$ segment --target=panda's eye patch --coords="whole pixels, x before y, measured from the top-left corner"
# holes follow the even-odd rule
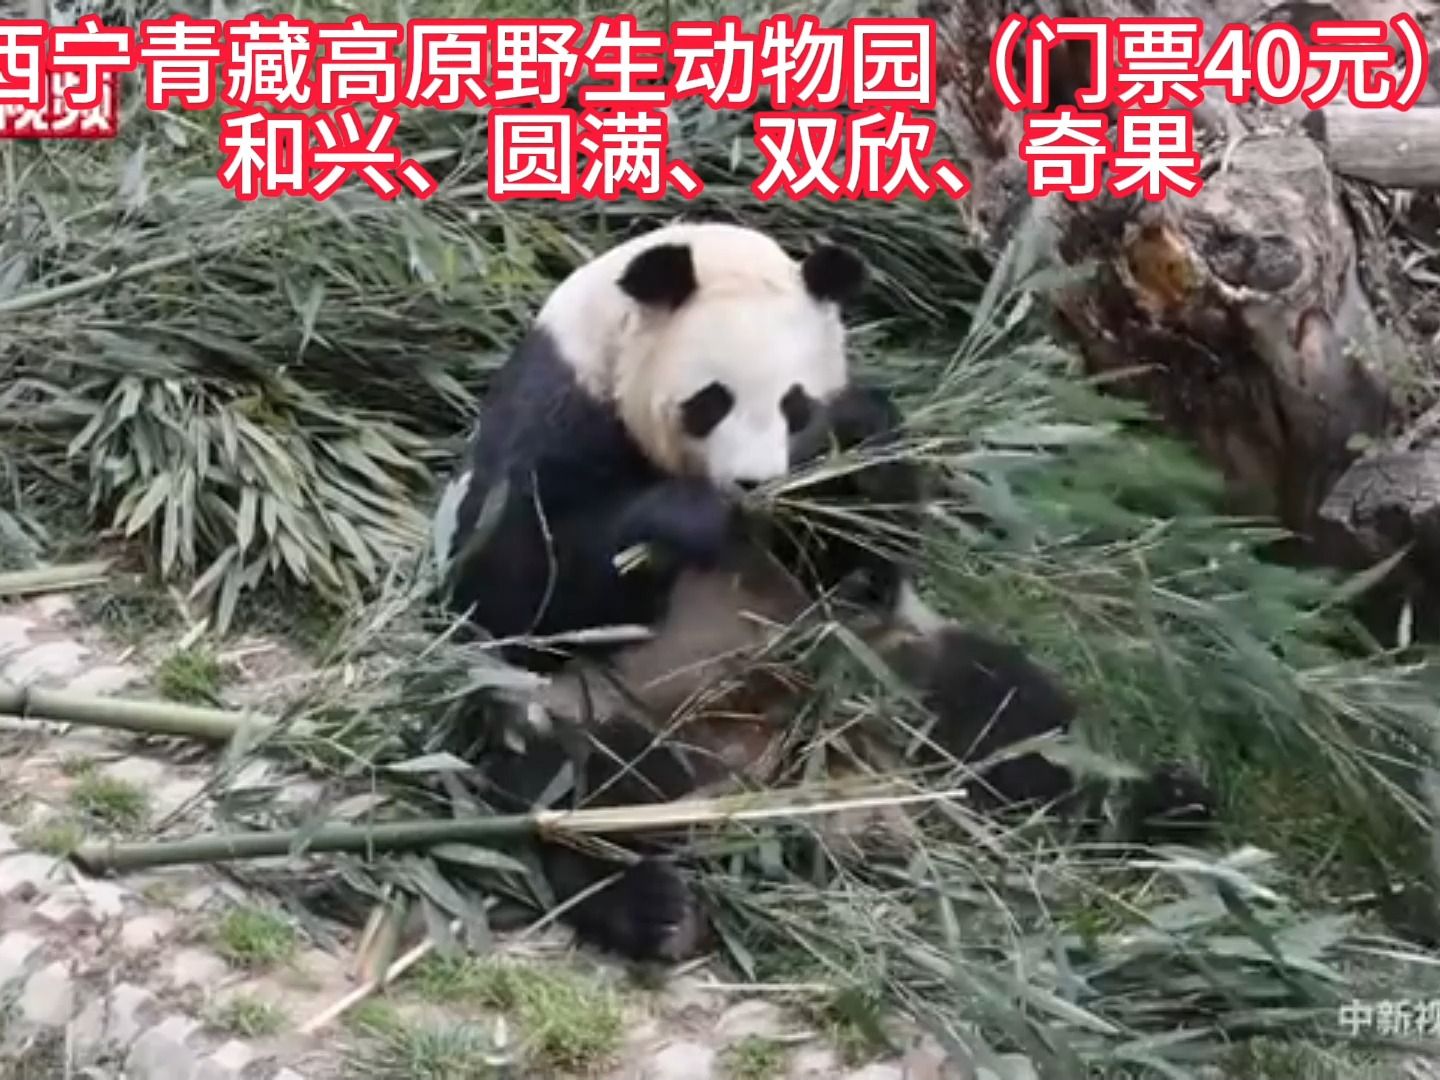
[[[721,383],[713,382],[683,401],[680,407],[682,428],[689,437],[696,439],[704,438],[721,422],[730,411],[734,403],[733,394]]]
[[[814,413],[814,402],[797,383],[786,394],[782,399],[780,406],[789,430],[792,434],[800,431],[808,425]]]

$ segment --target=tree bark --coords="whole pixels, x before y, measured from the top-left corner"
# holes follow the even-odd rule
[[[1387,188],[1409,188],[1433,190],[1440,187],[1440,109],[1422,108],[1405,113],[1362,109],[1346,105],[1333,105],[1312,113],[1305,129],[1325,151],[1329,166],[1334,172]]]
[[[1237,510],[1275,515],[1329,561],[1357,562],[1392,550],[1398,536],[1415,540],[1419,524],[1440,516],[1440,455],[1420,445],[1404,450],[1408,479],[1380,500],[1372,472],[1393,465],[1393,457],[1359,461],[1366,448],[1383,455],[1390,441],[1433,402],[1413,389],[1430,381],[1438,355],[1434,330],[1411,324],[1404,276],[1384,239],[1356,228],[1375,207],[1356,206],[1373,196],[1331,170],[1402,185],[1417,181],[1420,161],[1440,163],[1440,110],[1427,107],[1355,121],[1349,104],[1332,106],[1319,119],[1304,108],[1229,103],[1213,90],[1193,113],[1205,185],[1192,199],[1174,195],[1153,204],[1136,195],[1071,202],[1058,195],[1032,200],[1018,151],[1023,117],[1006,110],[992,81],[989,54],[999,24],[1015,8],[1002,0],[933,0],[926,13],[938,21],[939,121],[973,184],[963,212],[997,246],[1009,239],[1031,208],[1055,231],[1058,258],[1069,267],[1093,266],[1093,272],[1056,289],[1052,306],[1093,374],[1105,375],[1112,389],[1143,398],[1163,422],[1198,445],[1226,476]],[[1033,4],[1023,15],[1189,17],[1205,22],[1204,50],[1226,23],[1292,21],[1303,33],[1315,19],[1387,18],[1400,10],[1433,15],[1418,3],[1292,4],[1280,11],[1242,0],[1078,0]],[[1051,55],[1049,107],[1067,103],[1090,82],[1088,50],[1061,45]],[[1440,527],[1421,531],[1440,565]],[[1389,527],[1377,530],[1372,520],[1382,502]],[[1396,504],[1408,526],[1393,527]]]

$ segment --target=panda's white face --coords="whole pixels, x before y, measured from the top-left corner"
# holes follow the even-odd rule
[[[821,406],[844,388],[848,378],[845,332],[839,303],[856,292],[865,278],[864,264],[848,250],[826,245],[797,263],[764,234],[734,226],[710,224],[674,227],[652,235],[619,256],[625,260],[618,286],[636,303],[614,339],[613,382],[609,389],[629,430],[658,465],[677,473],[702,476],[723,487],[749,487],[784,476],[791,469],[791,444]]]
[[[667,359],[653,368],[659,375],[648,389],[657,422],[675,433],[686,471],[698,473],[723,486],[753,486],[782,476],[789,471],[791,439],[808,425],[820,404],[843,388],[846,377],[843,333],[837,315],[801,295],[754,298],[727,298],[699,304],[679,317],[655,341],[657,354]]]

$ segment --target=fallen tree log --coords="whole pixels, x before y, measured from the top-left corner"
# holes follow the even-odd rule
[[[1406,112],[1364,109],[1348,105],[1332,105],[1312,113],[1305,120],[1305,131],[1324,149],[1329,166],[1334,172],[1388,188],[1440,189],[1440,109],[1422,108]]]
[[[924,11],[937,22],[938,118],[973,186],[963,205],[975,226],[999,247],[1032,212],[1053,230],[1057,257],[1069,267],[1090,269],[1078,282],[1072,276],[1049,297],[1061,326],[1077,345],[1091,374],[1104,376],[1110,389],[1141,398],[1168,428],[1190,439],[1224,473],[1237,511],[1275,516],[1298,535],[1309,556],[1348,566],[1384,552],[1375,532],[1342,505],[1365,485],[1341,482],[1367,448],[1383,447],[1431,404],[1440,337],[1409,322],[1405,304],[1372,299],[1370,286],[1399,276],[1386,245],[1356,234],[1352,184],[1335,176],[1336,161],[1352,174],[1410,184],[1433,152],[1440,156],[1440,109],[1352,117],[1353,106],[1333,106],[1318,118],[1301,106],[1235,105],[1213,91],[1193,113],[1204,187],[1190,199],[1173,193],[1160,202],[1108,194],[1081,202],[1054,195],[1032,200],[1019,150],[1024,115],[1006,109],[993,81],[990,52],[998,27],[1014,8],[1000,0],[933,0]],[[1239,2],[1077,0],[1029,5],[1030,15],[1201,19],[1205,51],[1225,24],[1389,16],[1397,5],[1341,12],[1338,5],[1300,4],[1273,10]],[[1071,103],[1091,83],[1089,48],[1063,42],[1051,51],[1048,108]],[[1010,66],[1023,87],[1023,37]]]

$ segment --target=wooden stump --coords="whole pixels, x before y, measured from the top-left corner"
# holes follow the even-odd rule
[[[1319,113],[1254,103],[1237,106],[1212,93],[1194,115],[1205,185],[1193,199],[1172,195],[1157,204],[1136,196],[1072,202],[1052,194],[1035,209],[1054,229],[1060,261],[1091,272],[1053,293],[1053,307],[1093,374],[1105,375],[1115,390],[1142,398],[1169,428],[1189,438],[1224,472],[1238,510],[1272,514],[1297,533],[1322,545],[1324,558],[1345,563],[1389,554],[1400,536],[1435,550],[1428,564],[1440,575],[1440,532],[1432,528],[1433,501],[1419,482],[1401,486],[1384,499],[1386,521],[1398,513],[1409,521],[1406,530],[1373,526],[1374,471],[1393,467],[1395,458],[1361,459],[1366,451],[1382,453],[1434,400],[1428,385],[1440,356],[1435,340],[1373,302],[1371,285],[1386,278],[1387,246],[1356,235],[1351,176],[1374,183],[1414,184],[1431,168],[1440,185],[1440,108],[1357,117],[1354,107],[1336,104]],[[991,80],[990,51],[998,26],[1015,9],[996,0],[934,0],[924,13],[938,20],[939,120],[974,185],[963,210],[997,247],[1007,241],[1029,209],[1025,166],[1018,156],[1022,117],[1005,109]],[[1314,18],[1386,18],[1400,8],[1426,15],[1420,5],[1293,4],[1280,13],[1237,2],[1079,0],[1063,4],[1034,4],[1024,15],[1198,17],[1206,23],[1205,49],[1227,22],[1290,19],[1303,29]],[[1049,105],[1067,104],[1090,83],[1089,48],[1061,45],[1052,55]],[[1433,467],[1424,448],[1401,455],[1411,478]]]

